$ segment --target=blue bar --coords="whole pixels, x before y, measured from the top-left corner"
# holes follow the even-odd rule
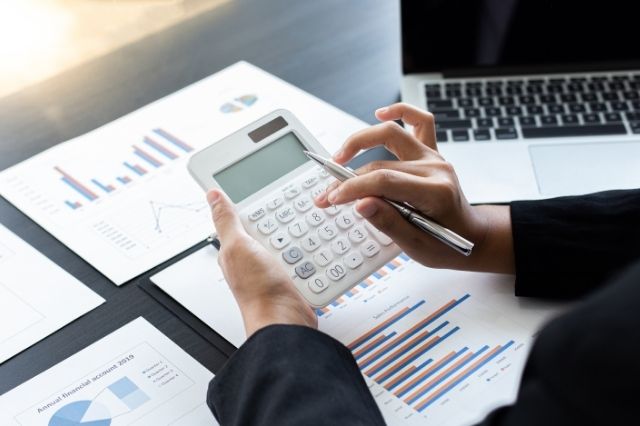
[[[476,352],[464,362],[429,386],[409,401],[408,400],[408,404],[412,404],[423,396],[438,385],[443,382],[476,358],[482,353],[486,351],[490,347],[486,345]]]
[[[375,278],[380,279],[382,278],[382,275],[377,272],[375,272],[372,274]]]
[[[362,288],[365,289],[366,289],[368,285],[366,284],[368,283],[362,282],[358,285]]]
[[[127,185],[130,181],[125,179],[121,177],[117,177],[117,180],[123,184]]]
[[[386,267],[390,269],[391,270],[393,270],[397,268],[395,265],[390,262],[386,264]]]
[[[190,152],[193,151],[193,147],[192,147],[164,130],[159,128],[153,130],[153,132],[161,136],[168,141],[181,149],[186,152]]]
[[[335,307],[339,306],[339,302],[336,300],[334,300],[331,304],[331,306]]]
[[[322,310],[318,309],[315,310],[317,316],[319,317],[325,314],[324,313]]]
[[[67,205],[74,210],[78,208],[79,206],[74,203],[71,202],[67,200],[65,200],[65,204]]]
[[[144,137],[143,142],[154,149],[155,150],[165,157],[171,160],[178,158],[178,156],[157,142],[152,139],[148,137]]]
[[[361,353],[358,357],[355,358],[356,360],[376,349],[381,345],[397,334],[395,330],[393,332],[388,335],[387,335],[376,344],[369,348],[365,351]]]
[[[124,166],[128,168],[135,173],[140,176],[144,175],[144,173],[140,172],[137,168],[127,162],[123,162]]]
[[[429,324],[425,323],[422,326],[398,340],[391,345],[373,359],[360,366],[361,369],[363,369],[375,362],[379,359],[398,346],[425,328]],[[445,322],[430,332],[426,337],[430,336],[441,329],[450,323],[446,321]]]
[[[405,261],[406,261],[410,260],[409,255],[408,257],[405,253],[401,253],[400,255],[399,253],[399,257]]]
[[[137,148],[134,147],[134,154],[136,155],[153,166],[157,168],[163,165],[161,163],[153,158],[149,155],[142,151]]]
[[[95,200],[98,197],[96,197],[84,190],[84,188],[79,187],[73,182],[66,177],[61,177],[62,181],[66,183],[68,185],[73,189],[78,192],[88,200],[91,201]]]
[[[438,340],[432,344],[412,356],[407,360],[399,365],[394,367],[393,372],[387,373],[388,375],[382,378],[381,381],[385,381],[390,378],[394,376],[396,373],[427,352],[460,329],[459,327],[456,327],[444,335]]]
[[[347,291],[345,294],[349,297],[353,297],[354,294],[350,291]]]
[[[404,382],[412,376],[419,372],[427,365],[434,361],[432,360],[434,359],[429,359],[416,367],[416,369],[406,376],[399,381],[395,383],[390,387],[387,390],[391,391],[392,390],[399,385]]]
[[[107,193],[111,192],[112,190],[106,186],[105,186],[95,179],[91,179],[91,182]]]
[[[413,384],[402,392],[397,395],[399,398],[402,397],[436,373],[438,372],[468,350],[468,347],[464,347],[464,348],[457,352],[452,358],[435,369]]]
[[[380,366],[370,373],[370,377],[376,374],[398,359],[405,355],[411,350],[423,342],[427,339],[432,336],[441,329],[447,325],[447,323],[444,323],[432,330],[412,344],[404,351],[392,357]],[[374,360],[366,364],[370,365]],[[360,368],[364,369],[364,366]]]
[[[377,331],[361,341],[360,341],[353,347],[348,348],[353,351],[358,347],[372,338],[381,332],[406,316],[415,310],[420,306],[426,302],[422,300],[416,304],[401,315],[396,318]]]
[[[514,341],[509,341],[506,345],[501,348],[495,353],[489,357],[481,363],[466,373],[461,377],[442,390],[438,395],[427,404],[418,411],[421,412],[430,405],[451,390],[479,369],[496,357],[514,343]]]

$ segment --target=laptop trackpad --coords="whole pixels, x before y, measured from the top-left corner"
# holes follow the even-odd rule
[[[612,189],[621,189],[640,188],[640,141],[631,141],[627,142],[615,142],[539,145],[530,145],[529,150],[540,193],[544,196],[576,195]]]

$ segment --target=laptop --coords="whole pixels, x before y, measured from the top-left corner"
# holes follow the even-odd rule
[[[401,100],[430,111],[435,115],[439,151],[455,166],[465,193],[471,202],[497,202],[589,193],[602,190],[640,187],[640,48],[637,44],[637,19],[634,3],[615,0],[604,2],[585,1],[497,0],[401,0],[401,11],[403,83]]]

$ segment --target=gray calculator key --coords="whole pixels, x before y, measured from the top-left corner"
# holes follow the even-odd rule
[[[297,186],[291,186],[293,187],[288,188],[283,191],[286,199],[292,199],[300,195],[301,191],[299,187]]]
[[[296,267],[295,270],[296,273],[300,278],[305,279],[313,275],[316,271],[315,267],[312,262],[307,261]]]
[[[328,223],[330,224],[322,225],[318,228],[318,234],[323,240],[327,241],[331,240],[337,236],[338,235],[338,231],[336,227],[332,224]]]
[[[309,229],[307,223],[303,221],[297,221],[289,225],[288,229],[290,233],[292,236],[297,238],[302,236],[307,233],[308,229]]]
[[[291,241],[290,237],[285,233],[283,232],[278,232],[271,237],[270,240],[271,245],[277,250],[279,250],[287,246]]]
[[[338,254],[342,254],[346,253],[349,249],[350,247],[350,243],[345,238],[339,237],[341,238],[338,238],[332,242],[331,247],[334,252]]]
[[[308,282],[308,286],[309,288],[312,292],[317,294],[322,292],[328,288],[329,286],[329,281],[326,279],[320,276],[314,278]]]
[[[367,236],[367,231],[362,226],[358,225],[350,230],[348,233],[349,240],[354,243],[357,244],[365,240]]]
[[[338,213],[342,210],[342,206],[340,205],[332,205],[324,209],[324,212],[332,216],[336,215]]]
[[[315,198],[326,190],[326,186],[325,185],[321,185],[316,187],[311,191],[311,195],[314,199]]]
[[[313,256],[314,261],[318,264],[323,267],[330,263],[333,258],[333,255],[331,251],[324,249],[322,249]]]
[[[300,248],[296,247],[291,247],[282,252],[283,260],[289,264],[294,264],[301,260],[304,256]]]
[[[329,177],[329,174],[326,169],[322,168],[321,168],[318,174],[318,176],[322,179]]]
[[[306,220],[309,225],[314,226],[318,226],[324,222],[325,218],[324,214],[320,211],[320,210],[316,209],[311,211],[306,215]]]
[[[355,219],[353,215],[348,212],[338,215],[335,221],[339,228],[343,229],[344,230],[349,228],[355,224]]]
[[[284,203],[284,201],[282,197],[274,197],[274,198],[267,202],[267,206],[270,210],[274,210],[279,207]]]
[[[264,208],[262,207],[260,207],[248,215],[248,219],[252,221],[256,221],[259,219],[260,219],[265,216],[266,212]]]
[[[313,235],[307,235],[307,236],[301,239],[300,241],[302,246],[304,250],[308,252],[312,252],[319,248],[321,244],[319,238]]]

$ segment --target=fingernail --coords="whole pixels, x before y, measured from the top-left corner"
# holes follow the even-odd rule
[[[360,214],[365,218],[369,218],[376,214],[378,210],[378,208],[375,204],[371,203],[367,203],[363,205],[358,205],[357,209]]]
[[[326,192],[322,191],[316,198],[316,202],[320,203],[324,202],[327,196]]]
[[[344,150],[340,149],[334,153],[333,158],[336,159],[342,156],[343,152],[343,151]]]
[[[340,191],[340,189],[339,188],[330,192],[327,197],[329,202],[333,204],[336,200]]]
[[[207,195],[207,199],[210,206],[211,207],[213,208],[221,198],[221,194],[217,191],[210,191]]]
[[[378,109],[374,112],[377,114],[381,113],[385,113],[390,109],[387,107],[382,107]]]

